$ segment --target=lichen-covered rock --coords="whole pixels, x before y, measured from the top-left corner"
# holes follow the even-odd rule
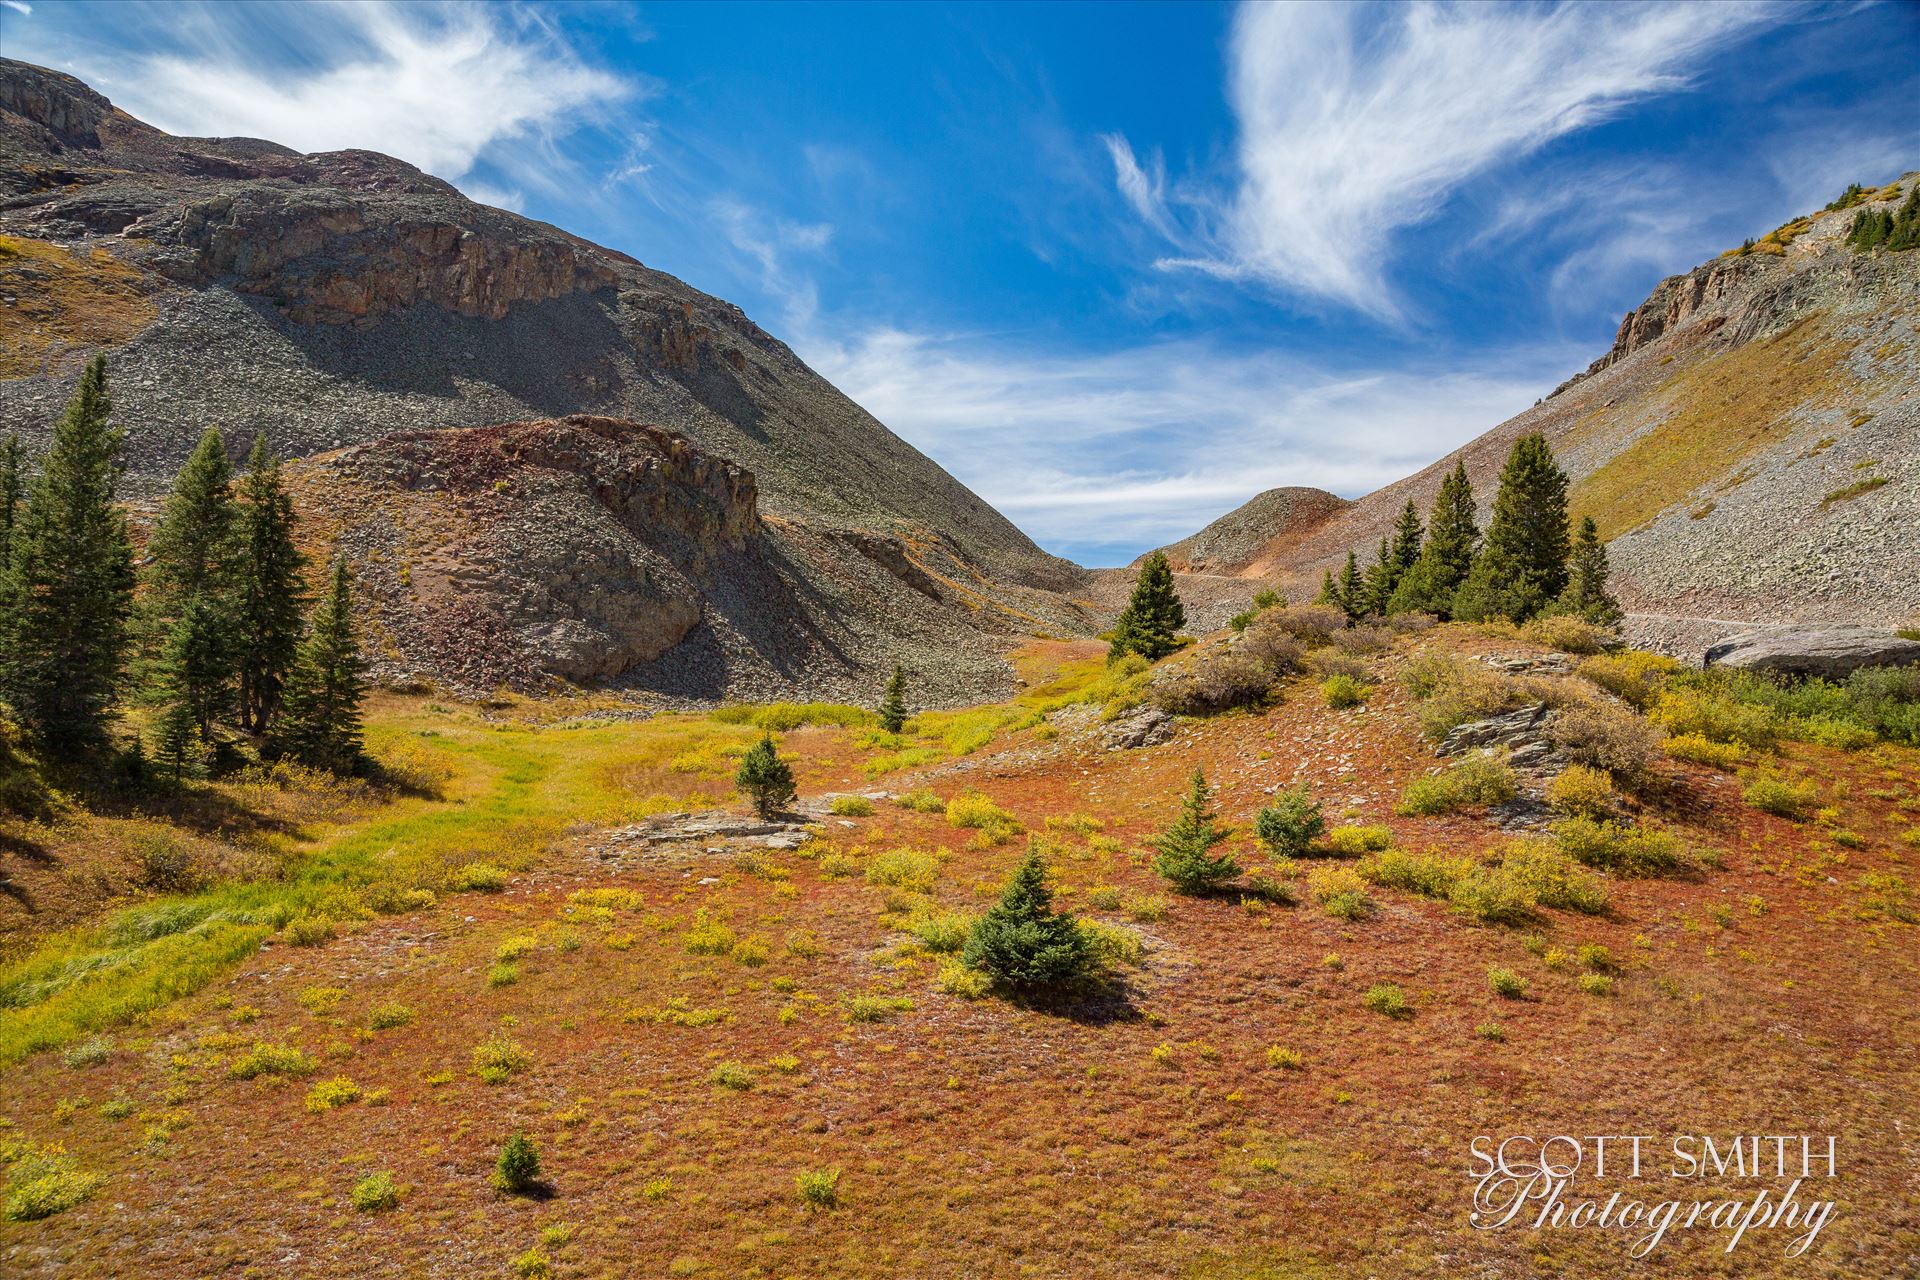
[[[1892,632],[1862,627],[1809,627],[1750,632],[1708,647],[1704,655],[1705,665],[1774,673],[1791,676],[1843,679],[1859,668],[1874,666],[1897,666],[1920,663],[1920,641],[1906,639]]]

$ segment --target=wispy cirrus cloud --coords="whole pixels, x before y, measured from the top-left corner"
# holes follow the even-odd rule
[[[1174,249],[1157,263],[1338,302],[1387,319],[1399,310],[1385,270],[1396,233],[1435,217],[1451,193],[1470,179],[1607,119],[1637,99],[1684,89],[1693,68],[1712,50],[1783,15],[1788,7],[1748,5],[1464,5],[1420,3],[1392,9],[1355,4],[1246,4],[1238,11],[1229,44],[1228,94],[1238,130],[1235,171],[1225,183],[1191,178],[1176,204],[1152,157],[1144,167],[1124,138],[1106,137],[1120,194]]]
[[[1264,488],[1308,484],[1355,496],[1404,475],[1525,407],[1583,357],[1559,346],[1504,353],[1496,363],[1431,370],[1396,367],[1341,369],[1275,352],[1233,352],[1207,341],[1166,342],[1097,354],[1039,352],[1014,338],[975,334],[933,335],[880,327],[841,341],[807,335],[794,344],[804,359],[899,434],[932,456],[1047,547],[1082,560],[1120,562],[1142,548],[1181,538]]]
[[[575,128],[604,107],[646,92],[645,81],[590,65],[539,11],[516,5],[409,4],[366,0],[350,4],[117,6],[113,14],[141,36],[76,51],[71,60],[122,108],[172,133],[196,136],[258,135],[304,151],[364,148],[392,154],[457,183],[486,158],[513,172],[517,184],[540,184],[540,168],[555,155],[545,138]],[[518,192],[476,183],[488,196],[518,203]]]

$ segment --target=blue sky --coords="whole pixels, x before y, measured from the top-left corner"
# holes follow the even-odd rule
[[[1186,533],[1267,486],[1312,483],[1352,497],[1405,474],[1529,404],[1592,359],[1657,280],[1827,201],[1849,180],[1883,181],[1920,164],[1920,5],[1076,5],[159,4],[0,0],[0,51],[81,75],[133,114],[177,133],[261,135],[307,150],[368,146],[407,158],[470,193],[618,248],[741,306],[828,377],[1058,553],[1109,564]]]

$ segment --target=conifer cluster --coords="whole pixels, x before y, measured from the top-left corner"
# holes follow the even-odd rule
[[[148,705],[153,752],[175,779],[190,774],[230,744],[222,734],[228,727],[261,740],[266,751],[342,772],[360,763],[361,661],[351,619],[350,585],[344,564],[334,566],[331,587],[302,639],[302,558],[294,542],[295,513],[264,439],[257,439],[237,487],[223,437],[209,428],[175,479],[136,576],[132,546],[117,493],[121,435],[111,424],[106,359],[94,357],[37,466],[31,468],[16,438],[0,443],[0,697],[31,739],[52,758],[74,760],[107,748],[124,698]]]
[[[1555,460],[1544,437],[1537,432],[1516,440],[1503,471],[1485,539],[1477,526],[1477,506],[1463,462],[1443,479],[1424,532],[1413,504],[1409,502],[1368,568],[1350,551],[1342,574],[1325,573],[1319,601],[1342,609],[1350,619],[1415,611],[1471,621],[1502,617],[1521,622],[1543,613],[1572,613],[1606,625],[1619,621],[1620,608],[1607,591],[1608,560],[1593,519],[1583,518],[1576,537],[1571,534],[1567,506],[1568,479]]]

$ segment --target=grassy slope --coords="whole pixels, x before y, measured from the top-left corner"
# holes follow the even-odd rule
[[[502,895],[455,894],[415,913],[372,919],[319,948],[273,948],[119,1033],[107,1062],[74,1068],[45,1053],[10,1068],[1,1113],[37,1141],[58,1139],[112,1181],[95,1200],[39,1224],[0,1224],[0,1256],[15,1273],[190,1274],[251,1268],[287,1275],[500,1274],[550,1226],[571,1228],[543,1247],[564,1275],[1084,1275],[1091,1257],[1109,1274],[1303,1277],[1488,1275],[1894,1275],[1914,1248],[1914,1184],[1894,1125],[1919,1123],[1912,928],[1889,917],[1866,875],[1911,876],[1901,834],[1920,810],[1920,752],[1788,749],[1835,810],[1826,824],[1795,825],[1745,808],[1725,775],[1673,765],[1662,815],[1722,860],[1701,879],[1616,881],[1607,917],[1548,914],[1532,929],[1557,949],[1599,942],[1621,962],[1614,996],[1593,997],[1527,947],[1525,930],[1467,926],[1441,904],[1382,890],[1374,918],[1345,923],[1307,906],[1250,911],[1233,899],[1183,900],[1139,927],[1149,946],[1124,1003],[1078,1019],[940,994],[933,960],[894,927],[912,900],[859,874],[896,846],[936,855],[932,901],[948,911],[979,911],[1020,851],[897,806],[827,829],[829,848],[735,860],[680,846],[606,865],[564,825],[619,820],[660,789],[720,786],[697,768],[754,731],[687,719],[546,729],[394,702],[381,711],[382,733],[424,739],[452,768],[446,802],[403,801],[320,839],[287,890],[382,862],[524,856],[528,867]],[[1403,846],[1473,852],[1494,838],[1479,817],[1394,817],[1400,787],[1432,765],[1396,678],[1404,653],[1380,659],[1380,691],[1362,710],[1330,711],[1302,685],[1274,710],[1198,723],[1162,749],[1105,754],[1073,737],[1002,728],[970,757],[886,779],[887,786],[977,787],[1052,840],[1063,900],[1083,908],[1096,887],[1161,894],[1138,842],[1165,819],[1188,769],[1208,768],[1229,818],[1244,822],[1272,785],[1307,780],[1338,814],[1390,824]],[[1721,1255],[1719,1239],[1680,1240],[1639,1271],[1595,1235],[1467,1231],[1466,1139],[1478,1132],[1626,1132],[1836,1132],[1842,1154],[1841,1215],[1813,1260],[1786,1261],[1770,1243]],[[254,1040],[296,1045],[387,1101],[312,1115],[301,1104],[309,1081],[232,1080],[226,1066]],[[862,728],[787,733],[806,792],[864,785]],[[539,1142],[556,1199],[506,1199],[486,1185],[498,1143],[517,1128]],[[1026,665],[1035,702],[1088,684],[1083,653],[1065,646]],[[523,1044],[529,1067],[492,1087],[472,1074],[474,1046],[498,1034]],[[356,1215],[345,1195],[358,1177],[384,1167],[406,1188],[398,1212]],[[687,951],[698,918],[766,947],[767,963]],[[840,1167],[841,1208],[809,1212],[794,1193],[798,1173]],[[1405,988],[1415,1016],[1383,1019],[1361,997],[1381,980]],[[1490,964],[1523,974],[1530,998],[1502,1001],[1486,987]],[[513,984],[490,985],[503,942],[529,938]],[[1425,642],[1463,651],[1514,646],[1452,628]],[[415,1013],[408,1026],[367,1031],[372,1007],[398,1001]],[[863,996],[911,1002],[873,1022],[850,1019]],[[1301,1071],[1270,1068],[1269,1045],[1299,1051]],[[727,1062],[746,1069],[748,1090],[712,1082]],[[330,1010],[300,998],[313,986],[345,992]],[[570,895],[614,886],[635,896],[600,902]],[[100,1111],[112,1096],[136,1104],[123,1120]]]

